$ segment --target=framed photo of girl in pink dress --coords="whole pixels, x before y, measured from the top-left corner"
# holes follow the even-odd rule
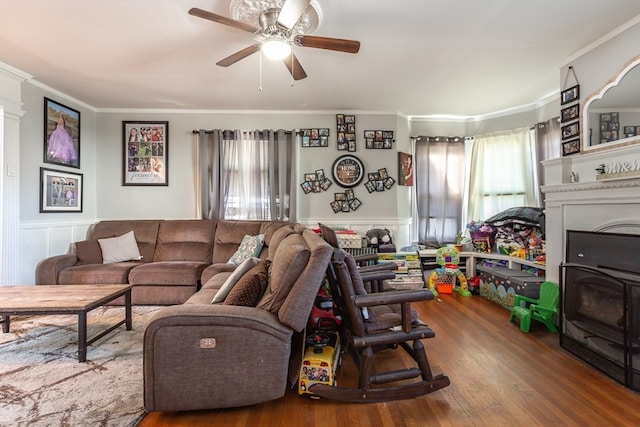
[[[44,162],[59,165],[76,168],[80,168],[80,112],[50,99],[45,97],[44,100]]]

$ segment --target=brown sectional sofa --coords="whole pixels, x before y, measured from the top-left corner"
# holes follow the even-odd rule
[[[133,304],[174,304],[157,311],[146,327],[143,348],[144,404],[146,412],[212,409],[250,405],[283,397],[289,382],[289,365],[301,352],[301,340],[293,338],[304,330],[316,295],[323,281],[334,249],[317,234],[301,225],[282,222],[186,220],[137,220],[133,221],[101,221],[90,229],[86,241],[76,244],[81,253],[56,256],[43,261],[37,269],[38,284],[131,283]],[[264,245],[260,257],[268,268],[268,281],[255,306],[231,305],[226,299],[221,303],[211,303],[236,266],[226,263],[237,249],[244,236],[264,234]],[[99,238],[118,236],[134,230],[142,260],[102,264],[84,252]],[[300,368],[294,364],[292,372]]]
[[[85,246],[75,243],[75,253],[51,257],[41,262],[36,269],[36,284],[51,285],[80,284],[132,284],[132,303],[140,305],[161,305],[182,304],[197,291],[198,287],[219,271],[232,271],[236,266],[226,263],[238,247],[245,235],[265,234],[265,244],[260,257],[266,257],[269,251],[269,244],[274,231],[290,223],[282,222],[215,220],[111,220],[96,223],[87,231],[87,240],[79,243],[92,243],[99,239],[119,236],[133,230],[143,260],[102,264],[102,259],[88,263],[83,261],[78,249]]]

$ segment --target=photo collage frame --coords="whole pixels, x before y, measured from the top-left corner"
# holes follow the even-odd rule
[[[395,179],[391,177],[388,173],[387,168],[382,168],[375,172],[369,172],[367,175],[368,181],[364,184],[369,193],[380,192],[391,189],[395,183]]]
[[[393,134],[395,133],[392,131],[386,130],[364,130],[365,148],[368,149],[391,149],[394,141]]]
[[[329,135],[329,128],[311,128],[309,129],[300,129],[301,141],[301,146],[306,148],[307,147],[328,147]]]
[[[566,75],[563,87],[566,87],[570,75],[572,75],[576,83],[575,85],[561,91],[561,105],[566,107],[561,109],[561,129],[562,155],[565,156],[578,153],[580,152],[580,124],[579,120],[580,114],[580,87],[574,69],[570,65]]]
[[[356,134],[355,115],[336,114],[337,138],[337,149],[340,151],[356,152]]]
[[[305,173],[304,175],[305,181],[300,184],[302,189],[305,194],[314,193],[319,193],[323,191],[327,191],[330,186],[332,185],[332,181],[328,178],[327,178],[323,169],[319,169],[312,173]]]
[[[362,202],[356,197],[353,189],[347,189],[343,192],[339,193],[334,193],[334,200],[330,204],[332,209],[335,214],[340,213],[346,213],[357,210],[361,206]]]

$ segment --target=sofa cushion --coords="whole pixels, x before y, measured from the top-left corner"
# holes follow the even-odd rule
[[[130,271],[135,267],[142,265],[142,262],[120,262],[122,263],[101,264],[97,265],[93,264],[78,265],[66,268],[59,273],[58,282],[60,285],[81,284],[127,284]]]
[[[235,269],[227,278],[214,297],[210,302],[214,304],[223,302],[231,290],[245,273],[257,265],[260,260],[255,257],[250,257],[240,264]],[[210,287],[209,282],[216,280],[217,276],[214,276],[202,286],[208,288]]]
[[[214,245],[213,250],[212,263],[227,263],[229,259],[238,248],[242,240],[245,235],[257,235],[261,234],[262,221],[225,220],[218,220],[215,233]]]
[[[254,257],[258,257],[262,249],[264,242],[264,234],[250,236],[252,235],[245,235],[242,240],[239,247],[233,255],[229,259],[228,263],[232,264],[239,265],[244,261],[249,258]]]
[[[203,270],[208,265],[205,263],[186,261],[167,261],[163,262],[144,263],[129,272],[129,283],[133,285],[169,285],[196,286]]]
[[[213,247],[213,238],[215,231],[216,222],[209,220],[167,220],[160,223],[158,234],[156,249],[154,256],[153,261],[189,261],[207,263],[211,262]]]
[[[103,263],[106,264],[127,261],[137,261],[142,259],[135,237],[134,230],[117,237],[98,239],[102,254]]]
[[[77,263],[78,265],[91,264],[102,264],[103,260],[100,245],[97,240],[86,240],[86,241],[75,242],[75,254],[78,259]]]
[[[236,305],[254,307],[258,302],[262,296],[268,284],[270,261],[262,260],[246,273],[239,280],[224,300],[224,304],[229,305]]]
[[[111,220],[107,221],[101,221],[91,226],[87,233],[87,239],[94,239],[109,238],[121,235],[130,231],[134,231],[140,253],[143,257],[142,262],[151,262],[153,259],[157,238],[159,226],[161,220]]]
[[[304,240],[300,234],[291,234],[285,238],[277,248],[272,261],[268,288],[257,306],[273,313],[277,313],[292,287],[305,268],[309,260],[310,252]]]
[[[272,260],[274,255],[282,241],[288,236],[295,233],[293,226],[287,225],[281,227],[274,231],[268,243],[269,245],[269,254],[267,259]]]

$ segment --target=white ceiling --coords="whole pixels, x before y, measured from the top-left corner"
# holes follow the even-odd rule
[[[314,35],[359,40],[362,47],[357,55],[298,46],[294,50],[309,77],[294,83],[282,62],[263,61],[260,92],[260,54],[255,54],[225,69],[214,63],[254,42],[247,33],[187,14],[193,6],[229,17],[227,0],[0,0],[0,61],[33,75],[35,80],[98,109],[297,110],[364,111],[397,112],[412,116],[436,115],[479,116],[541,102],[559,92],[561,66],[582,49],[640,14],[640,0],[317,0],[324,19]]]

